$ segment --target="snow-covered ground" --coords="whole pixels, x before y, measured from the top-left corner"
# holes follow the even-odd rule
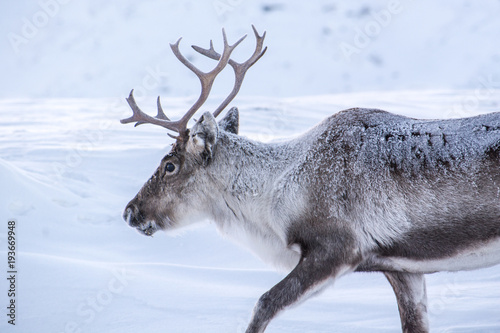
[[[0,321],[0,332],[243,332],[257,298],[282,278],[285,273],[275,272],[246,251],[219,236],[209,221],[175,236],[158,233],[152,238],[142,236],[126,225],[121,218],[122,209],[152,173],[172,142],[163,129],[149,126],[134,127],[117,122],[130,112],[123,98],[115,99],[4,99],[0,101],[0,215],[2,219],[0,235],[0,254],[3,270],[7,271],[6,246],[7,220],[17,220],[18,273],[17,318],[16,327],[8,326],[5,313]],[[342,94],[295,98],[243,97],[237,100],[241,115],[241,135],[265,141],[299,134],[330,114],[352,106],[371,106],[406,115],[424,118],[456,117],[500,110],[500,91],[483,91],[405,91],[401,92]],[[392,291],[382,274],[357,274],[347,275],[322,294],[279,316],[268,328],[268,332],[400,332],[399,316]],[[500,266],[471,272],[433,274],[428,276],[429,307],[431,327],[434,332],[500,332]],[[163,103],[167,112],[175,117],[189,106],[189,98],[165,98]],[[2,277],[0,287],[3,314],[7,303],[7,281]],[[138,101],[144,110],[155,110],[155,98],[145,98]],[[218,102],[214,96],[207,108]]]
[[[17,326],[7,325],[7,279],[0,278],[0,332],[243,332],[256,299],[283,277],[234,244],[221,238],[208,222],[177,235],[156,234],[153,238],[141,236],[122,222],[121,211],[155,169],[172,142],[163,129],[145,126],[133,128],[117,121],[131,114],[124,98],[133,87],[141,108],[154,112],[156,95],[161,95],[165,111],[174,116],[182,114],[198,94],[199,84],[192,74],[176,61],[168,45],[182,35],[181,51],[203,68],[213,65],[189,48],[192,43],[207,47],[211,38],[217,47],[221,47],[221,27],[225,27],[231,43],[244,34],[250,34],[234,53],[236,60],[247,58],[254,46],[251,23],[266,34],[267,53],[250,71],[235,103],[241,111],[241,134],[263,142],[298,135],[332,113],[351,107],[374,107],[418,118],[440,118],[461,117],[500,110],[500,1],[491,0],[421,0],[291,1],[196,0],[119,0],[105,1],[29,0],[0,2],[0,266],[7,276],[7,222],[15,218],[17,231]],[[352,274],[338,281],[333,288],[282,315],[270,325],[267,332],[400,332],[399,317],[393,292],[381,274]],[[500,332],[500,267],[470,272],[433,274],[428,277],[429,313],[433,332]],[[232,86],[232,73],[222,73],[205,108],[210,110]]]

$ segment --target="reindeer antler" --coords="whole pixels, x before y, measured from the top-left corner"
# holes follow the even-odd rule
[[[214,117],[217,117],[224,109],[234,98],[236,96],[240,89],[247,70],[254,64],[263,56],[267,49],[267,46],[262,51],[263,43],[265,38],[266,32],[260,37],[255,27],[252,25],[253,30],[256,38],[256,48],[254,52],[250,58],[243,63],[238,63],[231,59],[229,59],[229,65],[231,65],[234,71],[235,75],[235,84],[232,91],[228,96],[219,106],[213,113]],[[215,60],[220,60],[221,55],[215,51],[213,45],[212,41],[210,41],[210,49],[204,49],[194,45],[191,47],[201,54]]]
[[[196,51],[206,56],[219,61],[214,69],[206,73],[198,69],[181,54],[179,50],[179,44],[182,38],[175,43],[170,45],[173,52],[177,59],[193,72],[199,78],[201,85],[201,92],[199,98],[181,119],[176,121],[171,121],[164,113],[160,103],[160,97],[158,97],[157,104],[158,112],[156,117],[152,117],[141,111],[135,101],[132,89],[128,98],[126,99],[133,112],[133,116],[121,120],[122,124],[136,122],[135,126],[147,123],[158,125],[178,133],[178,137],[172,136],[179,139],[187,129],[187,125],[192,116],[197,112],[207,99],[215,79],[228,63],[233,67],[235,74],[235,84],[231,93],[215,111],[213,116],[217,117],[220,113],[238,93],[247,70],[263,55],[267,48],[262,51],[262,46],[265,35],[259,36],[254,26],[252,26],[257,40],[257,45],[254,54],[244,63],[237,63],[230,58],[232,51],[247,37],[245,35],[232,45],[228,45],[226,34],[224,29],[222,30],[224,45],[222,56],[214,50],[212,41],[210,41],[210,49],[206,50],[197,46],[192,46]]]

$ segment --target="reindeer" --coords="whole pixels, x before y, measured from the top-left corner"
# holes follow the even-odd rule
[[[218,123],[215,119],[237,95],[246,72],[265,53],[264,38],[252,26],[256,40],[256,50],[246,62],[239,63],[231,59],[231,53],[246,36],[230,46],[223,29],[223,54],[215,51],[211,41],[209,49],[193,46],[197,52],[218,62],[210,72],[201,72],[179,52],[180,39],[171,47],[175,56],[198,77],[201,83],[201,96],[180,120],[172,121],[164,114],[158,97],[156,118],[145,114],[136,104],[132,90],[127,100],[134,114],[121,123],[154,124],[175,132],[175,143],[154,174],[125,208],[124,220],[141,233],[150,236],[159,230],[176,229],[206,217],[212,219],[221,233],[237,239],[266,261],[291,271],[284,279],[259,298],[246,333],[262,332],[277,313],[320,290],[337,279],[351,272],[383,272],[395,291],[403,332],[428,332],[427,301],[424,274],[442,271],[468,270],[491,266],[500,262],[500,112],[470,118],[446,120],[422,120],[409,118],[375,109],[352,108],[332,115],[304,134],[287,142],[259,143],[238,135],[239,109],[232,107]],[[208,98],[214,80],[228,63],[235,72],[235,83],[232,92],[213,113],[204,112],[190,129],[187,123]]]

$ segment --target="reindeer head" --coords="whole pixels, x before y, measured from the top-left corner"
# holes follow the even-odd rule
[[[154,174],[144,185],[137,195],[128,204],[124,213],[124,218],[130,226],[134,227],[140,232],[146,235],[151,235],[158,230],[178,227],[202,213],[198,208],[205,206],[200,204],[207,198],[206,187],[202,184],[207,181],[207,169],[212,159],[220,129],[237,134],[238,126],[238,110],[233,107],[218,125],[215,119],[234,98],[238,93],[247,70],[264,54],[267,48],[263,49],[264,33],[261,37],[252,25],[257,42],[255,50],[251,57],[243,63],[238,63],[230,58],[231,53],[243,40],[245,36],[232,45],[228,44],[225,32],[223,29],[224,48],[222,55],[216,52],[211,41],[209,49],[204,49],[197,46],[192,46],[196,51],[219,62],[212,71],[205,73],[198,69],[183,56],[179,50],[180,38],[176,43],[171,45],[174,55],[199,78],[201,85],[201,93],[199,98],[180,120],[172,121],[165,115],[158,96],[157,104],[158,112],[156,117],[151,117],[140,110],[135,101],[132,90],[127,100],[133,112],[131,117],[120,121],[124,123],[136,122],[135,126],[147,123],[161,126],[178,134],[169,136],[176,139],[172,149],[162,160],[160,165]],[[213,113],[205,112],[191,129],[187,129],[188,122],[204,103],[208,97],[216,76],[224,69],[228,63],[233,68],[235,75],[235,83],[232,91]]]

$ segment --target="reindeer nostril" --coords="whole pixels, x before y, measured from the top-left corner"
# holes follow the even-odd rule
[[[138,207],[134,204],[133,203],[129,203],[125,209],[124,213],[123,214],[123,218],[129,225],[133,226],[137,225],[137,221],[139,216],[139,211]]]
[[[132,209],[129,207],[127,207],[124,212],[123,215],[123,219],[128,223],[132,214]]]
[[[139,225],[144,221],[144,217],[141,212],[139,208],[136,204],[131,202],[125,207],[125,211],[123,213],[123,218],[128,225],[135,228]]]

